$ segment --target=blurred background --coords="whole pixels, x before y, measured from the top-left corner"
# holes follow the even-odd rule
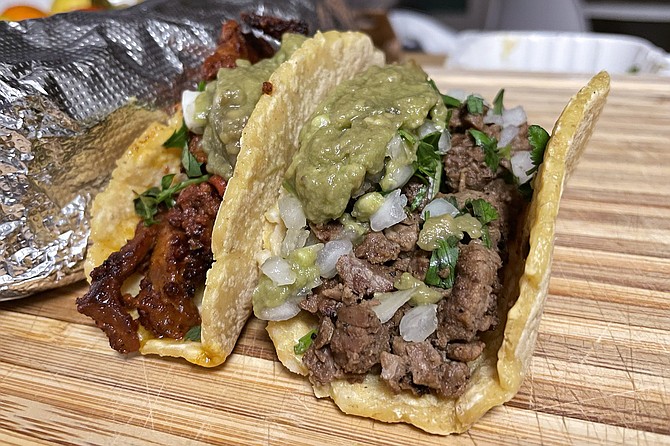
[[[328,8],[340,9],[344,15],[350,15],[355,26],[372,34],[377,44],[385,50],[392,60],[402,58],[408,54],[430,56],[429,62],[455,68],[591,73],[606,68],[613,74],[653,74],[670,75],[670,0],[421,0],[327,0]],[[122,8],[135,4],[138,0],[0,0],[0,20],[19,20],[75,10]]]

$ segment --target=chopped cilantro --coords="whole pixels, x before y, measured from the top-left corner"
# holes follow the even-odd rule
[[[532,125],[528,127],[528,138],[532,148],[531,155],[531,159],[534,167],[527,172],[528,175],[534,173],[539,167],[543,160],[546,146],[550,136],[546,130],[537,125]]]
[[[499,215],[495,207],[486,200],[481,198],[477,199],[467,200],[465,204],[465,210],[470,213],[480,221],[483,226],[499,218]]]
[[[486,165],[494,172],[496,172],[499,166],[500,160],[500,153],[497,147],[497,142],[496,138],[490,137],[481,131],[473,129],[467,130],[474,139],[477,146],[481,147],[484,152]]]
[[[483,114],[484,108],[483,99],[477,96],[473,95],[469,95],[466,99],[467,109],[469,113],[474,114]]]
[[[169,208],[175,205],[174,195],[185,188],[193,184],[197,184],[208,180],[211,175],[203,175],[196,178],[192,178],[177,184],[171,185],[176,174],[170,174],[162,177],[161,184],[161,188],[153,187],[149,189],[134,199],[134,207],[137,214],[144,220],[144,223],[147,227],[158,222],[153,217],[157,214],[159,205],[164,204]]]
[[[177,130],[163,143],[163,147],[168,148],[183,148],[187,143],[188,129],[186,126],[185,122],[182,122],[182,126]]]
[[[442,174],[442,157],[438,150],[439,133],[435,132],[428,135],[419,142],[416,153],[417,159],[414,163],[415,175],[431,186],[428,192],[429,199],[434,197],[439,191]]]
[[[458,237],[451,236],[446,239],[438,242],[438,248],[433,251],[431,257],[425,279],[426,284],[439,287],[446,289],[453,287],[455,276],[455,269],[459,254],[458,243]],[[440,271],[445,271],[447,274],[439,275]]]
[[[461,101],[451,96],[442,94],[439,91],[436,85],[432,79],[428,81],[432,86],[440,95],[444,104],[447,108],[456,108],[460,106],[462,104]],[[449,119],[447,119],[448,123]]]
[[[207,84],[205,84],[207,83],[203,80],[199,82],[197,86],[197,91],[201,92],[206,90],[205,89]]]
[[[495,115],[502,115],[502,113],[504,109],[503,105],[504,89],[501,89],[497,94],[494,99],[493,103],[494,107],[493,111]]]
[[[298,355],[304,354],[311,345],[313,341],[317,336],[317,329],[313,329],[299,339],[298,343],[294,345],[294,353]]]
[[[189,178],[193,178],[200,177],[203,173],[202,168],[203,164],[198,162],[194,155],[190,151],[186,144],[182,149],[182,163],[185,172]]]
[[[187,340],[191,341],[200,342],[201,340],[201,325],[197,325],[192,327],[191,327],[184,336],[182,340]]]
[[[403,129],[399,129],[398,132],[400,136],[413,146],[417,142],[416,137],[407,131]]]

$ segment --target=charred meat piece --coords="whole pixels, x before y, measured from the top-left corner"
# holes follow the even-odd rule
[[[133,320],[124,305],[124,300],[121,294],[122,283],[135,272],[144,261],[153,248],[159,229],[159,225],[146,226],[141,222],[137,225],[134,238],[92,271],[91,276],[92,281],[89,291],[83,296],[77,299],[77,310],[81,313],[92,318],[98,327],[103,330],[108,337],[112,348],[122,353],[128,353],[139,350],[139,339],[137,333],[137,321]]]
[[[169,224],[162,225],[156,241],[156,247],[151,257],[147,274],[141,283],[141,290],[138,299],[138,310],[140,323],[159,337],[182,338],[191,327],[200,324],[200,316],[193,299],[197,285],[203,283],[207,271],[212,264],[211,239],[213,225],[221,199],[213,186],[208,183],[201,183],[186,188],[179,194],[174,207],[169,210],[166,219]]]
[[[381,232],[368,232],[361,243],[355,247],[354,252],[357,258],[365,259],[371,263],[376,264],[381,264],[398,258],[401,248],[399,244],[390,240]]]
[[[388,292],[393,290],[393,279],[390,275],[388,269],[381,266],[373,265],[366,261],[352,256],[343,256],[338,259],[336,266],[337,271],[344,284],[360,296],[371,295],[377,292]]]
[[[242,13],[241,16],[242,20],[248,25],[254,28],[262,30],[266,34],[276,39],[280,39],[283,34],[287,32],[306,35],[308,32],[308,28],[307,23],[301,20],[291,19],[289,20],[271,16],[263,16],[251,13]]]

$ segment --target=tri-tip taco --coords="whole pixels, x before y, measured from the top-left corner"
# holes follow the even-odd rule
[[[317,397],[331,397],[343,412],[390,422],[406,422],[438,435],[464,431],[492,407],[510,400],[518,391],[533,351],[548,286],[556,218],[564,183],[588,141],[609,92],[609,76],[605,71],[595,76],[566,106],[550,135],[539,126],[529,125],[522,107],[505,108],[502,89],[490,104],[479,95],[444,95],[417,65],[374,66],[341,84],[318,106],[301,131],[298,151],[290,166],[276,203],[266,214],[263,250],[256,256],[263,273],[254,292],[255,316],[269,321],[267,328],[281,362],[292,372],[308,376]]]
[[[367,36],[353,32],[320,32],[310,38],[294,33],[305,29],[300,23],[251,16],[253,23],[281,40],[281,47],[276,51],[250,33],[244,33],[235,20],[224,24],[219,48],[203,65],[204,80],[196,90],[183,93],[181,110],[165,123],[156,123],[131,145],[118,161],[107,188],[95,198],[92,208],[90,244],[85,269],[92,286],[77,302],[78,311],[93,318],[109,339],[111,347],[123,353],[136,352],[181,357],[201,366],[215,366],[223,362],[230,353],[251,311],[251,294],[258,275],[254,255],[261,247],[263,214],[276,199],[285,171],[297,147],[297,138],[302,125],[334,86],[372,65],[385,61]]]

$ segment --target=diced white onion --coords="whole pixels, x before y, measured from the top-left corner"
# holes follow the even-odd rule
[[[519,184],[523,184],[527,182],[532,176],[527,174],[526,172],[532,169],[533,165],[529,151],[522,151],[514,153],[511,159],[512,173],[518,178]]]
[[[404,341],[411,342],[424,342],[437,328],[438,323],[437,316],[437,304],[428,304],[415,307],[406,313],[401,320],[399,327],[399,331]]]
[[[332,278],[337,274],[336,267],[337,260],[342,256],[347,255],[353,250],[353,245],[351,241],[347,239],[341,239],[339,240],[332,240],[326,243],[324,247],[317,254],[316,264],[319,269],[321,277]]]
[[[397,133],[392,137],[392,138],[387,145],[386,154],[388,156],[392,159],[397,159],[405,156],[404,155],[406,150],[404,141],[402,137]]]
[[[517,126],[510,125],[503,127],[501,132],[499,141],[497,146],[500,148],[509,145],[518,134],[519,130]]]
[[[196,112],[195,101],[202,92],[186,90],[182,92],[182,110],[184,121],[188,129],[197,134],[202,134],[204,130],[204,126],[198,124],[195,119],[195,114]]]
[[[284,238],[281,245],[281,254],[285,257],[289,255],[293,250],[298,249],[304,247],[311,231],[301,228],[298,229],[288,229]]]
[[[305,227],[307,223],[305,214],[300,201],[297,197],[288,194],[280,197],[278,201],[279,211],[282,219],[285,225],[288,229],[299,229]]]
[[[273,281],[274,284],[278,286],[293,284],[296,279],[296,274],[291,269],[291,267],[288,261],[278,256],[273,256],[266,260],[261,267],[262,272]]]
[[[290,319],[297,315],[301,310],[298,304],[302,298],[295,298],[293,299],[288,299],[283,303],[277,307],[260,309],[254,312],[257,317],[262,320],[275,321],[281,321]]]
[[[501,115],[495,114],[493,109],[490,108],[484,116],[483,119],[484,124],[492,124],[503,125],[503,116]]]
[[[405,185],[411,178],[414,174],[415,170],[412,164],[406,164],[400,166],[391,172],[387,172],[384,178],[383,188],[390,190],[394,189],[398,189]]]
[[[422,218],[426,219],[426,215],[428,212],[430,217],[434,217],[447,214],[451,215],[453,217],[457,216],[461,212],[456,207],[444,198],[436,198],[426,205],[423,210],[422,214]]]
[[[450,96],[462,102],[467,98],[468,94],[465,90],[459,89],[449,89],[446,93],[446,95]]]
[[[448,130],[444,130],[441,135],[438,141],[438,152],[442,155],[446,154],[451,148],[451,135],[449,131]]]
[[[503,126],[507,126],[511,125],[516,126],[520,126],[527,122],[527,118],[526,114],[524,110],[521,106],[518,106],[513,108],[504,110],[502,115],[503,119]]]
[[[407,204],[407,197],[403,194],[401,194],[399,188],[386,195],[382,205],[370,218],[370,226],[372,230],[377,232],[394,225],[404,220],[406,216],[404,208]]]
[[[433,121],[427,120],[418,128],[417,132],[419,139],[423,139],[426,136],[432,133],[439,132],[439,130]]]
[[[375,293],[375,299],[379,300],[380,304],[373,307],[372,308],[383,324],[390,320],[400,307],[410,300],[414,291],[413,289],[407,289],[407,290],[384,293]]]

